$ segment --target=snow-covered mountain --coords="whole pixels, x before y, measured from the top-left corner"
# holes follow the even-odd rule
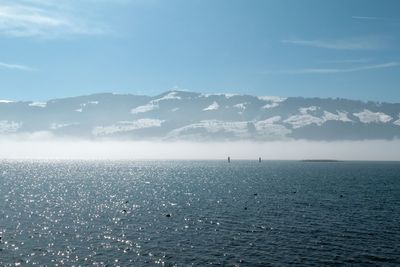
[[[130,95],[100,94],[52,100],[45,102],[17,102],[0,100],[0,135],[10,135],[22,133],[50,132],[57,136],[92,138],[113,138],[139,140],[148,139],[175,140],[272,140],[295,139],[322,140],[352,140],[400,138],[400,104],[355,101],[343,99],[329,99],[293,97],[287,98],[264,96],[266,97],[231,94],[205,94],[182,91],[169,91],[155,97]]]

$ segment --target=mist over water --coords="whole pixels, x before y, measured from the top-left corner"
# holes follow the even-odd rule
[[[0,137],[0,158],[5,159],[113,159],[117,160],[142,159],[225,159],[228,155],[233,159],[257,159],[261,157],[266,160],[285,160],[318,159],[357,160],[370,160],[393,161],[400,160],[400,140],[348,141],[327,142],[319,141],[297,141],[251,142],[247,141],[227,142],[193,142],[179,141],[173,142],[151,141],[130,141],[108,140],[99,141],[78,139],[63,139],[40,134],[26,136]]]

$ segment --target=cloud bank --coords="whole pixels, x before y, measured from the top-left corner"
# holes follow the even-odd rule
[[[265,160],[286,160],[319,159],[358,160],[367,160],[396,161],[400,160],[400,140],[386,141],[381,140],[369,141],[347,141],[333,142],[299,141],[250,142],[154,142],[146,141],[141,142],[129,141],[117,141],[113,140],[99,141],[64,139],[57,139],[44,134],[39,134],[23,137],[0,137],[0,159],[71,159],[150,160],[177,159],[218,159],[225,160],[228,155],[233,159],[244,159],[255,160],[261,157]]]

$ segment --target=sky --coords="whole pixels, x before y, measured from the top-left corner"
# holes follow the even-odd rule
[[[156,95],[174,89],[210,93],[230,92],[243,94],[315,97],[338,97],[354,99],[393,102],[400,102],[400,1],[394,0],[153,0],[0,0],[0,99],[21,100],[42,100],[104,92]]]

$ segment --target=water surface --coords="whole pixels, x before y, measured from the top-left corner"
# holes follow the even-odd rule
[[[195,265],[258,266],[286,264],[313,265],[353,264],[400,265],[400,163],[382,162],[329,162],[253,161],[234,161],[230,164],[223,161],[150,161],[139,162],[119,161],[0,161],[0,230],[2,238],[0,245],[0,266],[64,265],[125,266],[180,266]]]

